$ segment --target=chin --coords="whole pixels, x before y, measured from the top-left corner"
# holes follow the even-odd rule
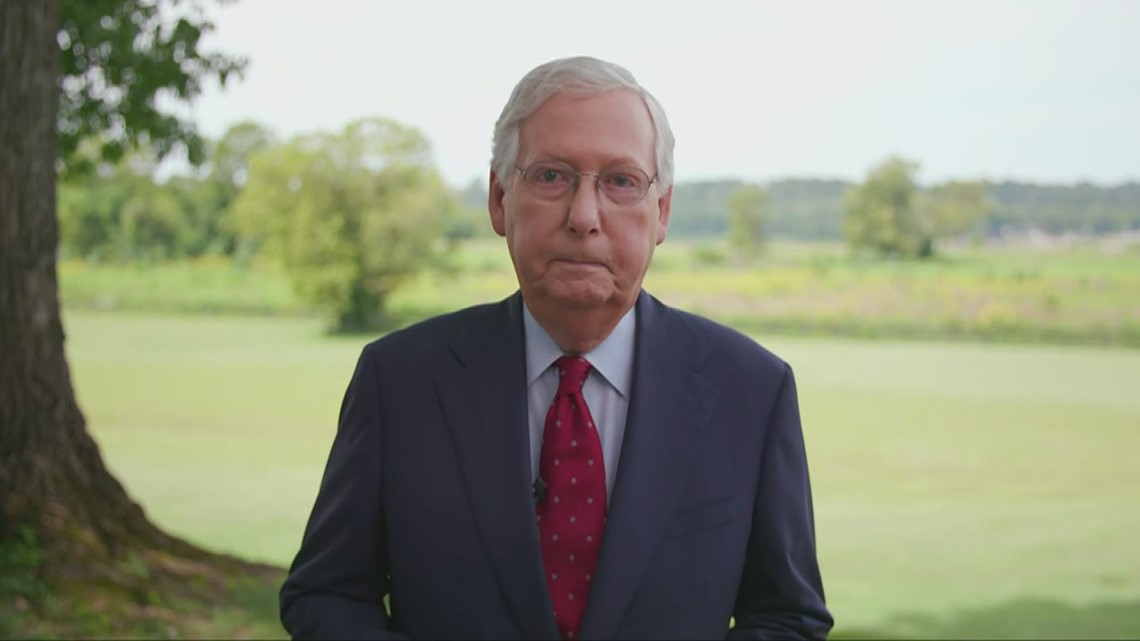
[[[600,287],[596,285],[576,284],[559,284],[548,289],[545,293],[545,298],[558,305],[573,309],[589,309],[604,306],[612,302],[616,295],[612,287]]]

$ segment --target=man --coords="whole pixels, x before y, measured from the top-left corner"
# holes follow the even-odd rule
[[[674,140],[661,106],[624,68],[588,57],[544,63],[520,80],[495,126],[489,200],[491,225],[506,240],[521,290],[506,300],[437,317],[391,334],[365,347],[344,399],[337,434],[313,513],[281,596],[282,621],[295,637],[528,638],[823,638],[830,628],[815,551],[811,498],[793,375],[788,365],[740,333],[664,305],[640,289],[655,248],[665,239],[670,214]]]

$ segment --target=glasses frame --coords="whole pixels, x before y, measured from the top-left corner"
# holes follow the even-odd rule
[[[610,174],[613,170],[596,173],[579,171],[569,164],[559,161],[548,160],[546,161],[537,161],[525,167],[514,167],[519,174],[525,189],[533,196],[547,202],[557,202],[566,196],[551,200],[537,196],[532,192],[526,179],[526,175],[529,170],[539,165],[559,166],[565,169],[574,176],[572,186],[568,193],[571,195],[576,194],[583,176],[589,176],[594,178],[595,191],[599,198],[603,197],[612,204],[619,206],[631,206],[643,201],[653,185],[659,179],[659,172],[650,177],[647,172],[638,167],[631,165],[622,165],[614,169],[634,169],[640,172],[648,178],[644,192],[635,199],[628,202],[617,202],[604,192],[601,186],[601,176]]]

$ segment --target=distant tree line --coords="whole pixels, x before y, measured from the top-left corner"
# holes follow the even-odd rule
[[[1025,233],[1035,230],[1051,234],[1060,234],[1068,232],[1098,234],[1140,230],[1140,183],[1131,182],[1109,187],[1087,184],[1069,185],[1049,185],[1015,182],[983,182],[986,197],[992,205],[976,230],[981,235],[992,237],[1010,233]],[[776,237],[806,240],[843,240],[844,196],[857,183],[835,180],[803,179],[782,179],[762,184],[768,193],[771,216],[768,233]],[[673,212],[670,231],[674,235],[692,237],[722,237],[728,229],[728,198],[734,190],[746,183],[736,180],[679,183],[674,190]]]
[[[678,182],[674,190],[670,235],[677,238],[710,239],[726,237],[730,229],[729,202],[734,192],[742,187],[755,184],[763,188],[767,195],[767,234],[772,238],[839,241],[844,239],[845,195],[860,183],[832,179],[792,178],[755,183],[735,179]],[[989,208],[967,233],[983,237],[995,237],[1004,234],[1023,234],[1035,230],[1050,234],[1076,233],[1099,234],[1140,230],[1140,183],[1129,182],[1114,186],[1102,186],[1085,183],[1068,185],[981,181]],[[473,183],[463,193],[463,202],[472,207],[485,206],[486,194],[482,183]]]
[[[450,242],[491,234],[486,218],[486,186],[478,180],[461,189],[445,186],[431,161],[429,143],[420,132],[376,117],[349,124],[342,132],[306,134],[284,141],[259,123],[235,124],[218,140],[197,139],[201,164],[191,173],[160,178],[156,150],[146,146],[127,148],[90,136],[69,149],[68,166],[84,169],[64,172],[59,187],[60,253],[65,258],[110,262],[147,262],[215,255],[245,263],[260,253],[284,265],[300,298],[330,313],[335,330],[361,329],[385,325],[384,300],[401,281],[445,255]],[[891,157],[869,171],[862,184],[836,180],[788,179],[759,184],[735,180],[685,182],[675,185],[670,234],[675,238],[722,238],[738,260],[758,258],[768,238],[847,241],[854,250],[913,257],[933,256],[938,241],[954,236],[981,237],[1032,231],[1094,233],[1140,230],[1140,182],[1108,187],[950,181],[923,187],[916,182],[917,162]]]
[[[382,328],[388,323],[385,300],[405,278],[437,262],[452,242],[475,233],[475,214],[465,213],[457,193],[444,184],[432,162],[429,143],[418,131],[388,120],[373,118],[350,123],[342,132],[305,134],[283,141],[258,123],[246,122],[231,127],[218,141],[201,139],[202,164],[189,174],[160,178],[154,153],[140,145],[109,161],[104,143],[97,139],[84,140],[73,152],[77,162],[87,165],[86,171],[67,172],[59,186],[60,256],[94,262],[139,263],[217,256],[243,264],[261,254],[282,264],[300,298],[329,314],[331,330],[348,331]]]
[[[1014,182],[987,183],[987,195],[994,204],[993,209],[984,221],[986,235],[998,235],[1006,231],[1021,232],[1036,230],[1052,234],[1071,232],[1086,234],[1099,234],[1140,230],[1140,183],[1131,182],[1109,187],[1104,187],[1083,183],[1071,186],[1030,184]]]

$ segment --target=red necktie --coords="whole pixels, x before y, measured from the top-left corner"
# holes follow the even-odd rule
[[[545,422],[540,462],[540,477],[545,483],[545,497],[541,496],[536,508],[544,569],[561,639],[577,639],[581,621],[600,550],[606,512],[606,490],[603,455],[598,434],[582,393],[582,387],[590,370],[590,363],[580,356],[563,356],[554,363],[560,372],[559,386]]]

